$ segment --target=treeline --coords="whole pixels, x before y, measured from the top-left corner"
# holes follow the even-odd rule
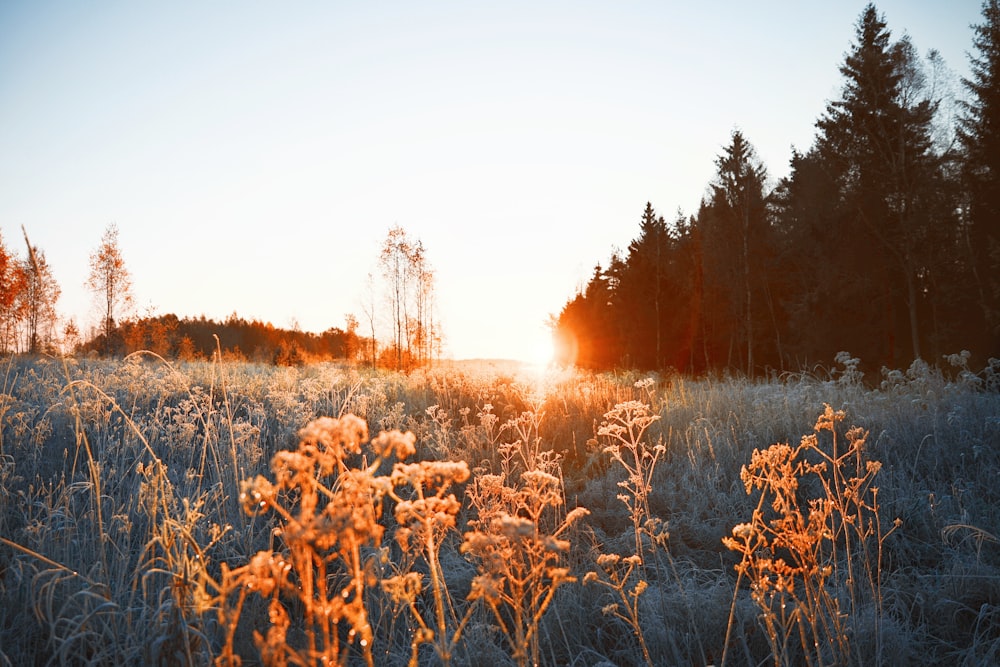
[[[870,4],[857,22],[855,39],[840,70],[845,80],[840,98],[831,102],[816,123],[816,140],[808,152],[793,152],[790,175],[770,188],[766,170],[746,137],[737,130],[716,160],[717,171],[696,214],[667,221],[647,203],[636,238],[624,252],[617,252],[564,307],[553,324],[560,361],[593,368],[625,366],[696,373],[728,369],[753,374],[831,362],[839,351],[847,351],[870,364],[900,367],[919,357],[934,360],[963,349],[972,351],[974,364],[1000,354],[1000,9],[996,0],[983,3],[984,23],[976,27],[971,79],[962,81],[969,94],[954,120],[942,92],[944,67],[935,51],[922,59],[907,37],[894,41],[883,16]]]
[[[110,339],[102,332],[79,346],[78,352],[122,356],[141,350],[148,350],[166,358],[186,360],[211,359],[221,350],[223,359],[287,365],[299,365],[313,361],[340,360],[355,361],[368,344],[352,327],[346,330],[334,327],[319,334],[275,327],[271,323],[244,319],[235,314],[220,322],[205,317],[181,319],[172,314],[124,321],[112,329]]]
[[[101,323],[84,336],[72,319],[61,323],[56,307],[61,291],[43,252],[24,235],[27,253],[21,258],[0,238],[0,353],[58,354],[91,354],[121,357],[144,349],[170,359],[192,360],[213,358],[218,352],[226,359],[290,365],[330,360],[405,370],[429,364],[440,357],[443,335],[436,315],[434,274],[421,241],[412,239],[397,225],[389,231],[379,255],[382,299],[378,293],[374,276],[370,274],[362,307],[369,336],[359,334],[360,321],[352,313],[346,316],[346,328],[331,327],[319,334],[275,327],[269,322],[240,318],[235,312],[222,322],[206,318],[180,318],[175,314],[139,317],[129,315],[133,302],[131,276],[119,247],[117,225],[108,226],[99,244],[89,256],[90,271],[84,284],[101,307]],[[386,342],[375,337],[381,320],[391,323],[391,338]]]
[[[60,327],[56,304],[61,292],[43,250],[31,244],[25,231],[26,254],[20,258],[0,239],[0,352],[25,352],[31,354],[92,354],[121,357],[141,350],[148,350],[169,359],[195,360],[212,358],[219,352],[226,359],[290,365],[329,360],[372,363],[362,352],[375,349],[371,341],[358,334],[358,321],[349,315],[346,329],[333,327],[319,334],[275,327],[269,322],[243,319],[234,313],[221,323],[205,317],[180,319],[175,315],[118,318],[117,313],[131,306],[131,277],[119,250],[117,226],[111,224],[90,257],[90,272],[85,284],[95,295],[103,308],[100,326],[87,336],[82,335],[74,321],[68,320]]]

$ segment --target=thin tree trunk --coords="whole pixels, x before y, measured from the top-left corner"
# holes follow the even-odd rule
[[[743,222],[743,253],[746,313],[747,347],[747,377],[751,376],[753,372],[753,321],[751,308],[752,302],[752,294],[750,276],[749,235],[749,201],[744,201]]]
[[[918,313],[917,308],[917,294],[916,283],[912,272],[908,267],[905,271],[907,288],[910,331],[914,360],[921,358],[919,327]]]

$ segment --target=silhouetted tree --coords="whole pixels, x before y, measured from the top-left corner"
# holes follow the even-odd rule
[[[391,350],[394,357],[394,365],[397,370],[409,367],[413,364],[425,364],[431,361],[434,351],[439,344],[441,335],[434,318],[434,273],[427,259],[425,248],[420,240],[412,240],[403,228],[397,225],[390,229],[380,251],[379,262],[386,289],[389,306],[393,340]],[[374,333],[374,308],[368,316]]]
[[[344,356],[350,361],[355,361],[358,356],[360,341],[357,331],[360,324],[354,314],[348,313],[345,317],[344,346]]]
[[[617,281],[607,287],[615,294],[607,299],[617,310],[612,319],[629,323],[622,329],[621,342],[625,347],[624,352],[630,363],[639,367],[662,369],[667,341],[665,320],[668,315],[667,294],[669,289],[668,278],[671,249],[670,233],[664,218],[656,215],[651,203],[647,202],[639,227],[639,235],[630,244]]]
[[[963,150],[963,176],[967,191],[967,201],[963,215],[963,230],[971,263],[970,270],[986,329],[990,332],[989,355],[1000,354],[1000,3],[996,0],[985,0],[982,5],[983,22],[975,26],[973,44],[977,53],[970,54],[971,78],[962,80],[971,97],[965,102],[957,133]]]
[[[256,320],[249,321],[233,313],[221,323],[203,316],[182,319],[173,314],[155,316],[151,314],[141,318],[123,320],[118,324],[117,333],[121,340],[123,354],[146,349],[165,357],[186,360],[214,358],[220,347],[224,360],[245,360],[249,356],[243,351],[247,349],[253,361],[264,363],[286,362],[290,359],[302,361],[323,360],[345,357],[345,335],[340,329],[332,328],[319,335],[304,331],[279,329],[270,324]],[[103,335],[99,334],[82,345],[84,350],[103,350]]]
[[[554,357],[557,363],[595,369],[615,367],[622,359],[623,353],[622,341],[618,336],[620,317],[627,316],[614,307],[616,272],[622,268],[622,262],[614,257],[608,271],[604,271],[599,264],[594,269],[591,279],[563,308],[555,324],[554,334],[555,350]]]
[[[828,363],[840,350],[850,350],[863,357],[869,349],[868,339],[875,326],[869,319],[874,304],[856,301],[864,291],[868,278],[861,256],[861,248],[852,253],[850,237],[844,237],[848,221],[837,175],[814,147],[805,154],[793,151],[790,174],[777,186],[771,197],[777,214],[776,239],[781,279],[787,291],[782,306],[786,316],[785,351],[793,368],[802,368],[817,362]],[[851,326],[844,326],[844,313],[850,313]]]
[[[855,41],[840,70],[845,79],[841,97],[831,102],[818,122],[817,158],[836,184],[837,198],[824,203],[837,205],[836,240],[828,259],[848,269],[845,282],[837,287],[850,293],[850,302],[872,310],[865,324],[881,334],[882,347],[877,357],[889,364],[896,363],[896,334],[908,334],[913,357],[920,358],[926,318],[921,310],[927,299],[932,261],[934,226],[955,229],[945,220],[933,217],[943,211],[940,202],[933,201],[934,194],[941,192],[942,159],[932,151],[932,120],[937,106],[923,84],[921,64],[909,39],[893,43],[884,19],[871,4],[867,6],[858,22]]]
[[[743,365],[748,375],[754,372],[755,328],[755,294],[760,304],[766,283],[764,273],[770,240],[769,224],[765,202],[766,169],[740,131],[736,129],[731,136],[731,142],[716,160],[717,172],[711,187],[712,197],[708,208],[698,219],[704,230],[706,268],[714,291],[709,289],[718,304],[728,304],[728,312],[715,310],[722,318],[719,329],[728,333],[726,366],[733,367],[737,343],[742,343],[746,352]]]
[[[599,268],[562,310],[554,325],[563,360],[576,358],[578,365],[604,367],[615,364],[662,368],[667,364],[697,372],[739,368],[750,374],[771,368],[801,368],[830,361],[844,349],[870,363],[896,367],[908,346],[916,359],[930,351],[936,356],[972,345],[987,321],[994,337],[986,352],[1000,354],[1000,196],[996,185],[1000,166],[1000,86],[996,86],[1000,14],[995,0],[984,3],[985,24],[978,27],[972,93],[959,136],[964,147],[964,180],[960,182],[940,100],[942,61],[933,51],[923,60],[907,37],[894,42],[883,17],[869,4],[855,25],[855,38],[840,70],[844,78],[842,91],[817,121],[816,142],[805,152],[793,150],[790,175],[768,194],[765,168],[739,130],[716,161],[717,173],[696,215],[667,226],[648,203],[629,254],[604,270]],[[960,187],[964,181],[970,189],[965,204]]]
[[[412,245],[409,257],[409,268],[410,278],[408,283],[413,285],[414,317],[408,329],[416,351],[416,363],[421,366],[432,362],[438,333],[436,329],[434,317],[435,273],[430,266],[422,241],[418,240]]]
[[[368,324],[370,335],[368,348],[369,352],[368,357],[371,367],[375,369],[377,358],[376,319],[377,315],[375,279],[372,273],[368,273],[366,278],[364,292],[362,298],[362,311]]]
[[[701,231],[694,216],[688,219],[679,211],[673,227],[674,239],[674,280],[673,289],[676,301],[673,312],[668,315],[676,329],[672,343],[674,367],[680,371],[696,372],[705,370],[710,366],[704,356],[704,347],[698,345],[702,339],[704,278],[703,273],[703,248]],[[700,348],[703,354],[697,354]]]

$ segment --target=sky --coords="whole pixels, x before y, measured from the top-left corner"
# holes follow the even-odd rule
[[[423,243],[437,278],[437,317],[443,328],[446,357],[537,359],[549,350],[546,323],[612,254],[635,238],[646,201],[667,219],[695,212],[735,128],[752,143],[774,182],[787,174],[793,146],[804,151],[813,143],[816,121],[844,83],[839,72],[865,2],[740,1],[580,2],[66,2],[0,1],[0,232],[8,248],[24,255],[21,225],[46,256],[63,291],[57,310],[88,332],[102,313],[85,286],[90,258],[108,225],[118,225],[120,250],[132,275],[136,315],[163,314],[224,319],[231,314],[315,332],[345,325],[346,313],[363,319],[367,274],[378,273],[378,249],[395,224]],[[982,21],[979,0],[887,0],[877,4],[895,38],[908,34],[921,54],[936,48],[957,76],[967,76],[974,24]]]

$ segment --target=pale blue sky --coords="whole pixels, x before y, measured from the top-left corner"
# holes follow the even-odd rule
[[[714,171],[714,160],[737,126],[754,145],[774,179],[787,174],[792,145],[809,148],[816,120],[842,83],[838,70],[865,2],[506,2],[502,3],[24,2],[6,0],[0,4],[0,230],[8,246],[22,254],[21,224],[46,253],[64,292],[58,309],[87,329],[100,319],[84,286],[88,256],[110,222],[119,225],[121,248],[133,276],[137,310],[223,319],[230,313],[316,331],[344,324],[345,313],[361,314],[365,275],[375,270],[379,244],[395,223],[422,239],[438,275],[438,304],[450,354],[456,357],[530,357],[545,339],[544,322],[615,248],[628,247],[647,201],[668,218],[694,211]],[[908,32],[921,54],[935,47],[958,75],[966,74],[973,24],[981,20],[978,0],[894,1],[877,3],[895,37]]]

